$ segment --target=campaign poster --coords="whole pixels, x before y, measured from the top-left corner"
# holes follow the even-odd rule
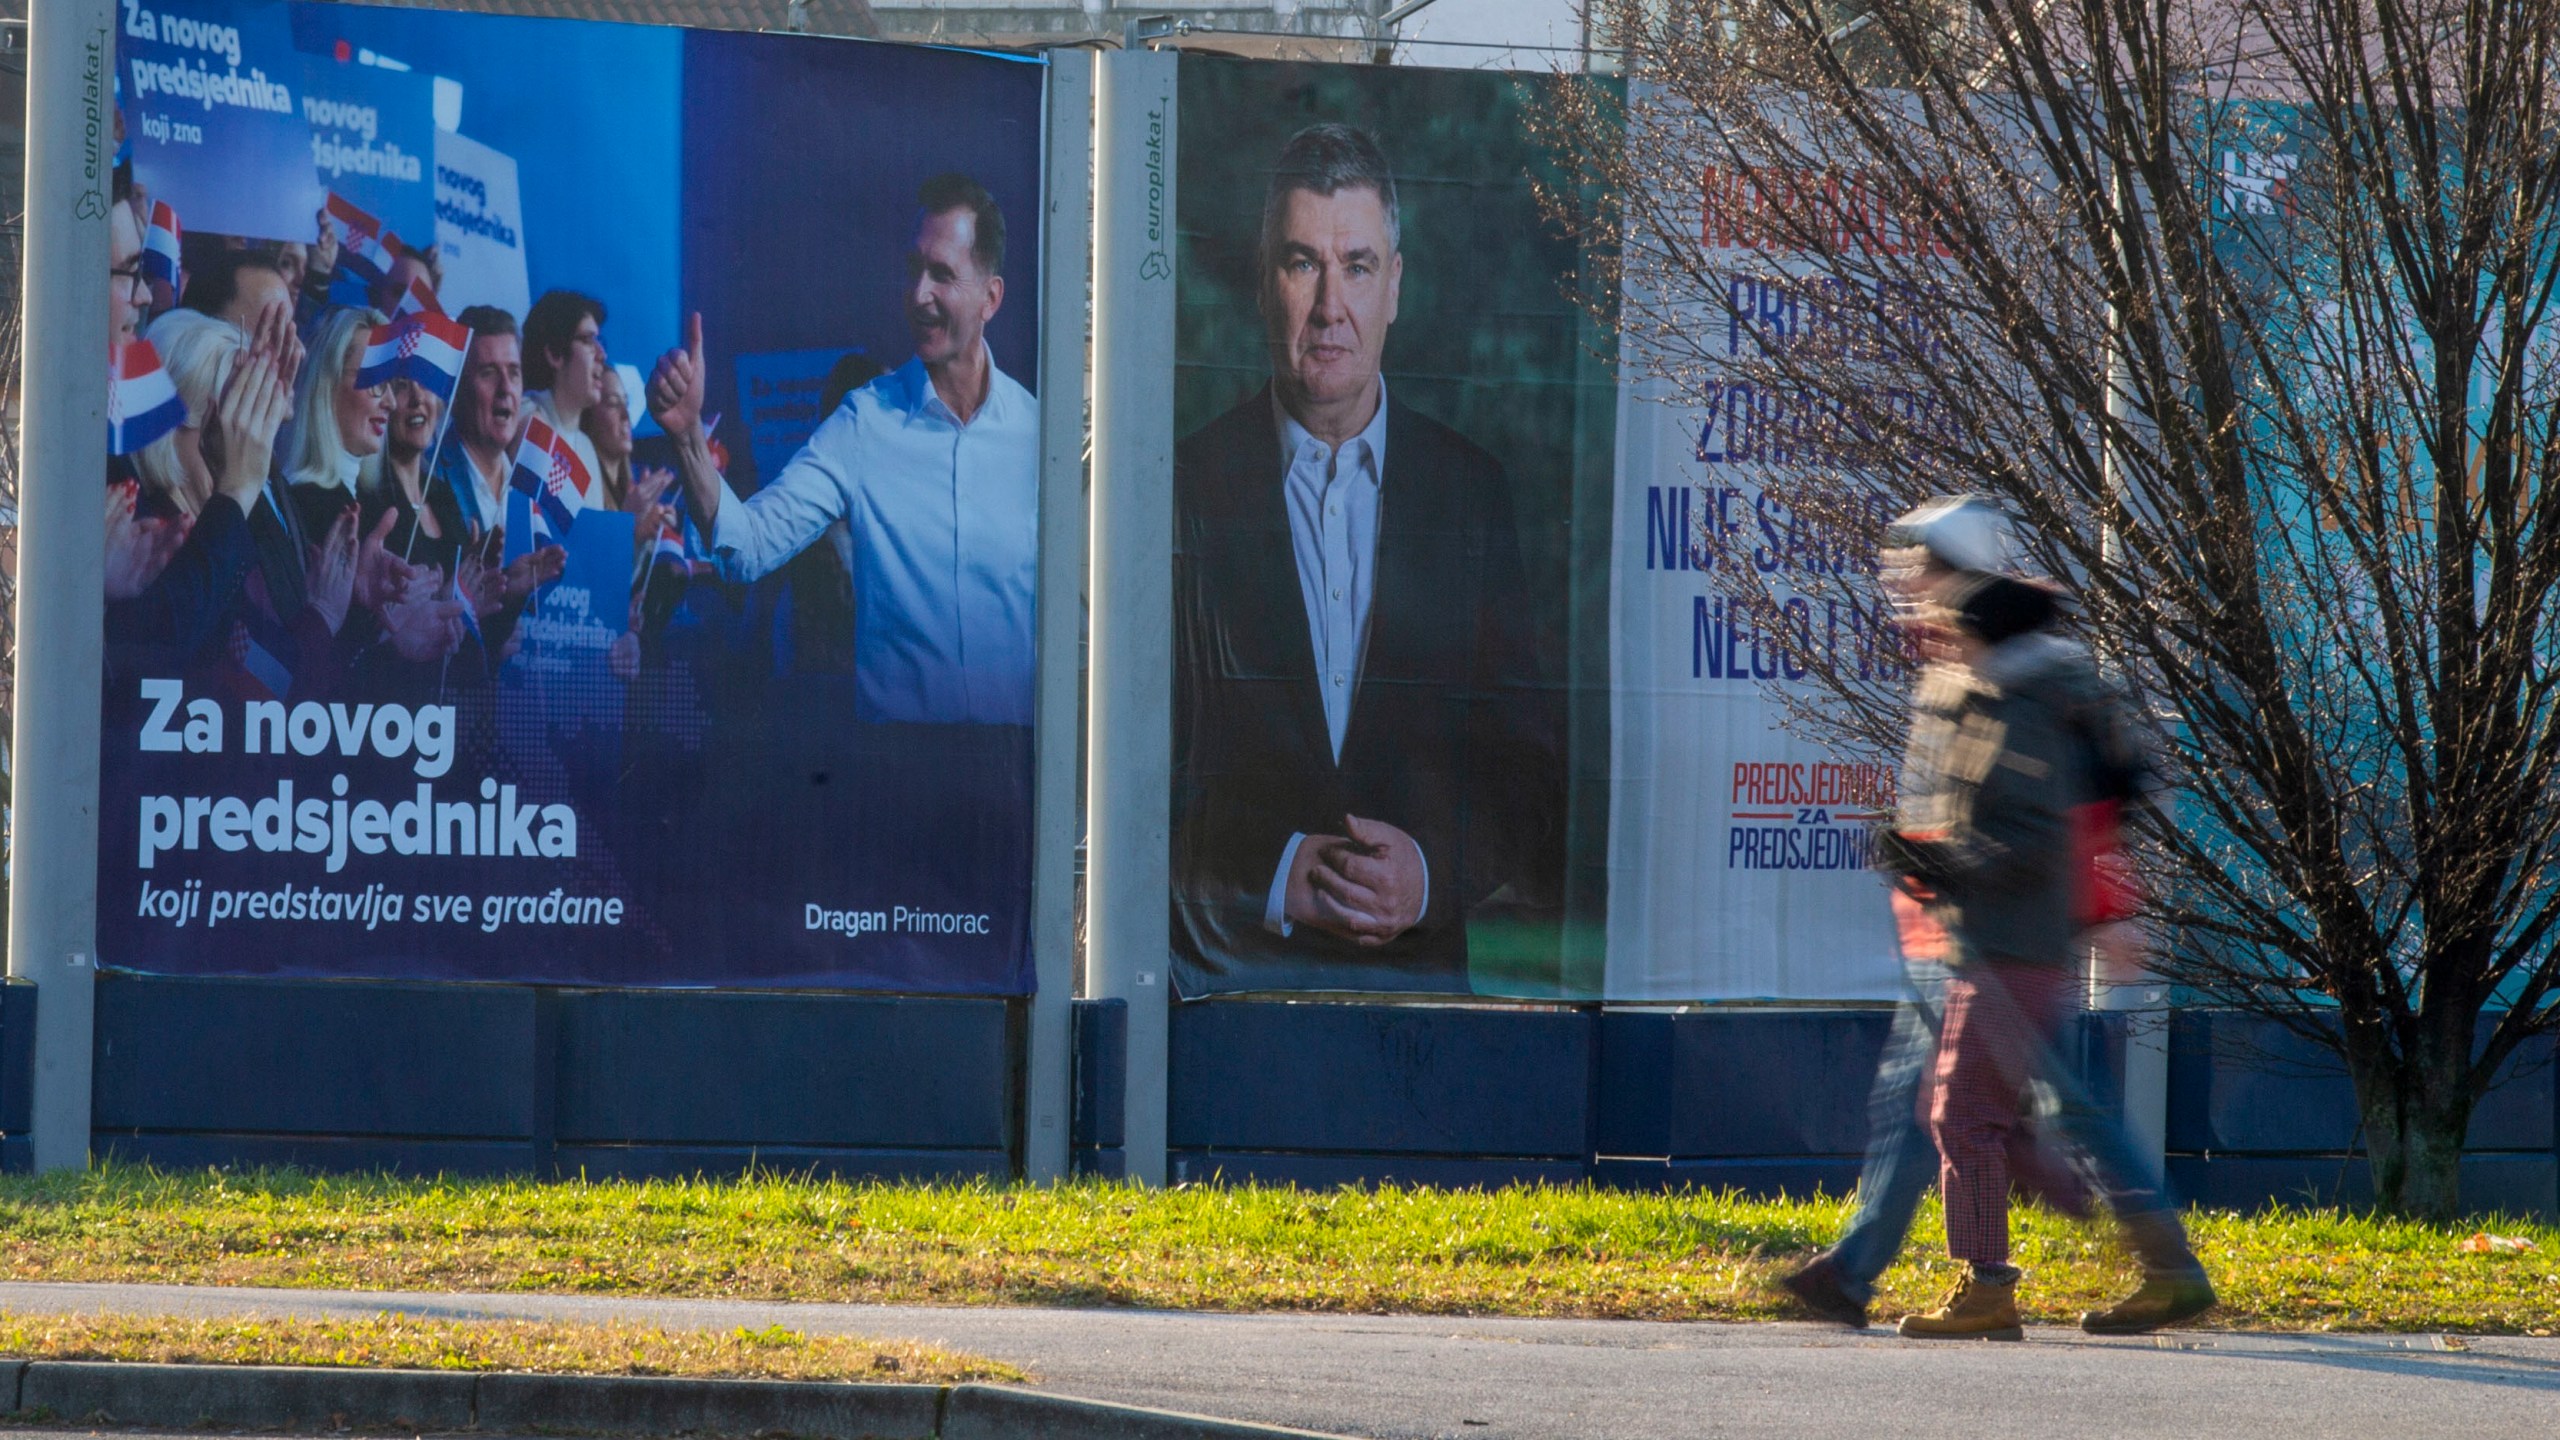
[[[320,183],[376,216],[397,233],[426,241],[437,234],[437,129],[434,117],[434,77],[350,44],[338,45],[333,16],[325,6],[310,6],[292,14],[303,86],[298,105],[309,127],[313,165]]]
[[[209,232],[273,240],[300,238],[308,232],[324,198],[314,154],[316,138],[327,144],[339,128],[305,114],[305,57],[295,48],[285,5],[235,6],[221,0],[121,0],[117,7],[118,96],[125,141],[131,150],[133,183],[145,197],[165,202]],[[208,156],[233,157],[219,169],[205,163]]]
[[[1031,59],[843,41],[337,5],[145,0],[119,7],[120,120],[134,146],[113,207],[107,649],[101,792],[100,961],[149,972],[992,994],[1027,993],[1040,378],[1035,372],[1045,67]]]
[[[1872,865],[1872,831],[1896,806],[1899,757],[1836,747],[1795,708],[1837,704],[1809,668],[1816,657],[1856,683],[1890,694],[1912,680],[1907,649],[1872,583],[1872,533],[1901,509],[1880,492],[1856,533],[1790,511],[1779,483],[1794,467],[1891,466],[1896,459],[1861,448],[1806,395],[1755,381],[1747,371],[1774,346],[1820,346],[1869,366],[1875,384],[1896,388],[1881,327],[1923,327],[1929,298],[1898,286],[1849,291],[1788,250],[1761,207],[1828,195],[1857,210],[1856,177],[1707,166],[1690,210],[1711,262],[1714,291],[1690,308],[1687,345],[1707,358],[1673,395],[1632,330],[1624,341],[1618,490],[1613,518],[1611,789],[1606,995],[1619,1001],[1898,1000],[1905,989],[1888,894]],[[1927,385],[1910,385],[1915,424],[1929,426]]]
[[[1548,78],[1456,71],[1252,62],[1185,55],[1179,71],[1176,214],[1174,711],[1171,924],[1177,993],[1351,992],[1548,998],[1597,994],[1605,904],[1608,527],[1616,403],[1601,327],[1566,285],[1584,257],[1540,212],[1534,182],[1564,179],[1529,127]]]
[[[444,267],[438,294],[451,296],[456,308],[484,303],[519,315],[529,308],[532,298],[524,238],[526,231],[514,158],[457,131],[440,131],[435,138],[434,237]]]
[[[1898,770],[1894,758],[1844,752],[1789,727],[1785,690],[1812,702],[1821,695],[1801,657],[1815,645],[1862,678],[1896,682],[1907,674],[1901,643],[1879,610],[1833,593],[1786,593],[1807,568],[1861,563],[1855,543],[1800,522],[1757,481],[1784,443],[1767,400],[1739,381],[1720,390],[1711,408],[1667,404],[1632,386],[1625,405],[1612,610],[1615,626],[1607,997],[1624,1001],[1900,999],[1905,986],[1885,889],[1871,866],[1873,827],[1893,814]],[[1776,591],[1789,635],[1776,634],[1711,573],[1720,565],[1750,565]],[[1735,257],[1738,283],[1768,276],[1766,256]]]

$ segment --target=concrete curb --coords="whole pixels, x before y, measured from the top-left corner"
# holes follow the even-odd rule
[[[19,1420],[173,1429],[218,1428],[289,1432],[353,1430],[539,1432],[620,1435],[787,1435],[819,1440],[1286,1440],[1332,1440],[1312,1433],[986,1385],[942,1386],[456,1372],[347,1368],[0,1360],[0,1410]]]
[[[949,1395],[938,1440],[1016,1440],[1022,1436],[1042,1440],[1276,1440],[1339,1440],[1316,1432],[1118,1405],[1002,1387],[972,1384],[955,1387]]]

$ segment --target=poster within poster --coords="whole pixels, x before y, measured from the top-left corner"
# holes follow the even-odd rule
[[[301,109],[310,129],[313,164],[321,184],[381,219],[393,231],[425,243],[438,234],[436,173],[438,138],[434,123],[432,76],[366,63],[352,46],[343,55],[322,36],[311,36],[319,44],[302,55]],[[308,30],[331,17],[316,13],[303,26]]]
[[[324,195],[314,163],[312,126],[304,111],[304,56],[295,49],[283,5],[241,6],[221,0],[129,0],[119,5],[116,43],[121,120],[132,154],[132,180],[148,198],[169,203],[190,224],[211,232],[279,240],[307,238]]]
[[[263,131],[146,151],[154,207],[116,210],[118,272],[175,270],[164,288],[118,285],[100,869],[101,961],[156,972],[1022,993],[1026,989],[1038,415],[1036,356],[1043,66],[999,57],[845,42],[382,9],[200,1],[125,51],[129,124],[162,92],[134,83],[152,46],[286,35],[365,60],[332,73],[327,123],[362,138],[364,105],[408,117],[427,92],[443,136],[436,228],[411,232],[339,189],[318,232],[313,131],[296,103],[290,149]],[[887,360],[812,401],[827,417],[781,454],[751,445],[740,358],[828,348]],[[617,359],[660,371],[658,430],[636,445]],[[433,245],[473,183],[472,240],[507,241],[504,264]]]
[[[514,159],[471,137],[455,132],[439,132],[435,138],[435,237],[443,267],[439,290],[454,311],[472,304],[487,304],[520,316],[531,304],[524,220]]]
[[[1239,62],[1185,55],[1180,72],[1175,430],[1175,708],[1171,923],[1178,994],[1309,991],[1549,996],[1593,993],[1598,979],[1600,787],[1605,551],[1582,543],[1605,534],[1614,397],[1589,318],[1562,283],[1580,257],[1540,216],[1531,176],[1556,177],[1525,123],[1546,79],[1482,73]]]

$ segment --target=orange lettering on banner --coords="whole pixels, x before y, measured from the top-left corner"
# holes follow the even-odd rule
[[[1709,247],[1779,252],[1860,253],[1882,256],[1916,255],[1952,259],[1959,251],[1938,214],[1944,182],[1930,182],[1905,210],[1897,211],[1884,191],[1861,176],[1791,167],[1706,167],[1703,173],[1700,240]],[[1798,235],[1810,240],[1810,245],[1796,243]]]
[[[1896,772],[1891,765],[1869,762],[1821,762],[1737,761],[1733,766],[1731,804],[1756,806],[1849,807],[1888,811],[1896,802]]]

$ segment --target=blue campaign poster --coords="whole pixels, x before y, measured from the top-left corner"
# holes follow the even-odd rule
[[[427,245],[436,237],[435,173],[436,141],[433,107],[433,76],[364,63],[352,46],[341,53],[334,47],[320,53],[303,53],[301,108],[308,125],[313,163],[320,182],[381,219],[391,232]]]
[[[1044,65],[1000,56],[834,40],[332,4],[135,0],[120,12],[121,115],[136,146],[120,197],[171,203],[185,231],[178,284],[137,319],[197,429],[115,457],[108,482],[133,492],[135,522],[112,537],[102,776],[100,955],[105,966],[180,975],[269,975],[1016,995],[1028,992],[1039,276]],[[227,436],[213,390],[283,307],[292,309],[291,412],[272,433]],[[701,385],[652,420],[648,378],[700,317]],[[581,486],[585,507],[541,535],[513,478],[519,464]],[[207,483],[208,455],[272,454],[266,495],[243,507]],[[937,386],[989,397],[950,444],[920,440]],[[869,383],[859,417],[819,429],[828,394]],[[444,323],[377,327],[393,307],[444,312]],[[146,523],[185,533],[175,554],[139,546]],[[942,288],[919,301],[911,278],[929,247]]]
[[[312,163],[311,133],[302,111],[302,59],[292,46],[285,5],[230,5],[217,0],[123,0],[119,7],[119,78],[125,130],[133,155],[133,178],[152,199],[170,203],[184,229],[270,239],[308,239],[324,193]]]

